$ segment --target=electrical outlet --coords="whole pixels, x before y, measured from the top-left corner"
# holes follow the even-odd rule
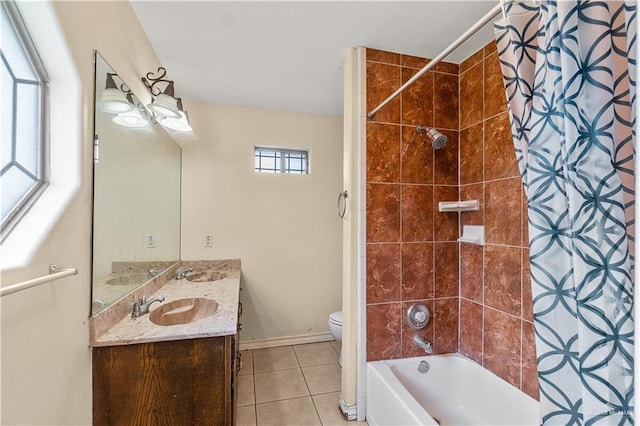
[[[144,239],[144,243],[146,248],[155,248],[155,236],[152,234],[145,234]]]
[[[205,234],[204,237],[204,247],[212,247],[212,235],[210,234]]]

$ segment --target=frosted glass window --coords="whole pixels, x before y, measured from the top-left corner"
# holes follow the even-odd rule
[[[286,149],[270,148],[256,146],[254,152],[254,169],[256,172],[271,173],[308,174],[308,151]]]
[[[0,53],[1,91],[0,134],[1,138],[0,155],[0,207],[2,234],[21,217],[44,184],[44,150],[46,124],[43,119],[46,93],[46,74],[21,17],[14,2],[3,2],[0,11]]]
[[[306,153],[292,152],[286,152],[285,155],[286,166],[285,167],[288,173],[301,174],[307,173],[307,168]]]
[[[281,152],[269,149],[256,147],[254,156],[255,160],[255,171],[263,172],[272,173],[280,172],[281,164]]]

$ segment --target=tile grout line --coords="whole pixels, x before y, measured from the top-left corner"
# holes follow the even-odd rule
[[[251,351],[251,360],[253,388],[254,403],[253,407],[254,411],[254,417],[256,426],[258,421],[257,419],[258,415],[257,414],[257,395],[256,391],[255,374],[256,373],[255,368],[254,355],[254,351]]]
[[[311,391],[307,378],[304,373],[301,366],[299,358],[294,346],[292,346],[292,349],[300,370],[300,372],[302,376],[306,386],[309,397],[312,397]],[[314,406],[314,409],[316,409],[316,413],[318,414],[318,418],[319,418],[319,414],[317,412],[317,410],[313,401],[313,398],[311,398]]]
[[[315,396],[330,394],[335,392],[324,392],[313,395],[309,386],[306,376],[304,375],[298,354],[295,349],[296,346],[305,346],[303,345],[290,345],[294,354],[294,356],[298,365],[297,369],[299,369],[307,387],[308,395],[282,399],[273,401],[267,401],[259,403],[255,399],[253,404],[256,422],[257,425],[257,405],[267,404],[290,400],[301,399],[309,397],[310,398],[319,421],[321,425],[323,425],[319,410],[314,397]],[[308,367],[314,367],[328,365],[332,365],[333,363],[324,363],[307,366]],[[252,373],[254,380],[254,400],[255,398],[255,377],[256,373],[254,368]],[[290,368],[288,369],[268,371],[263,373],[268,373],[278,371],[292,370],[296,368]],[[339,355],[339,354],[335,347],[330,343],[329,343],[334,353]],[[253,352],[252,354],[252,362],[253,360]]]

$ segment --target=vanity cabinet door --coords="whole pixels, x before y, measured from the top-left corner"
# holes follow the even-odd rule
[[[220,337],[93,348],[93,425],[232,425],[234,421],[231,386],[234,374],[231,354],[235,351],[233,336]]]

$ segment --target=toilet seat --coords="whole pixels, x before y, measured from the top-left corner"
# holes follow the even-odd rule
[[[329,321],[330,323],[335,325],[342,326],[343,322],[343,318],[342,311],[338,311],[330,314]]]

